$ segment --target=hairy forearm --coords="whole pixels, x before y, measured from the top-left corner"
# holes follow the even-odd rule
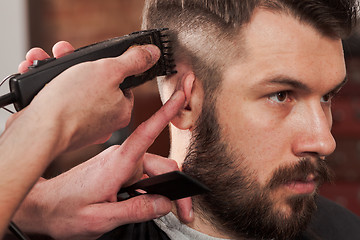
[[[35,114],[24,111],[15,119],[12,122],[0,137],[0,211],[2,214],[0,221],[0,234],[2,236],[12,216],[26,195],[53,158],[59,154],[63,150],[64,142],[60,138],[59,132],[61,126],[58,126],[54,123],[50,123],[51,119],[45,119],[39,114]]]

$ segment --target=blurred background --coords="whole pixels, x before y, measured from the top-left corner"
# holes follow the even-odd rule
[[[75,0],[30,0],[0,1],[0,28],[3,32],[0,42],[0,78],[16,72],[18,64],[23,60],[27,50],[33,47],[40,47],[50,52],[53,45],[60,40],[67,40],[77,48],[99,41],[136,31],[140,29],[143,0]],[[333,132],[337,142],[337,151],[329,158],[329,162],[336,174],[335,184],[327,184],[322,187],[321,194],[339,203],[360,216],[360,36],[359,32],[344,43],[349,82],[335,101],[333,110],[334,120]],[[135,127],[154,113],[161,105],[155,81],[151,81],[144,85],[135,89],[135,105],[132,122],[128,128],[115,133],[108,143],[85,148],[59,157],[45,172],[44,177],[49,178],[55,176],[79,163],[90,158],[111,144],[120,144]],[[169,146],[168,129],[166,129],[148,151],[167,157]],[[0,131],[4,129],[6,119],[11,115],[5,111],[0,110]],[[7,84],[6,82],[0,89],[1,93],[7,92]]]

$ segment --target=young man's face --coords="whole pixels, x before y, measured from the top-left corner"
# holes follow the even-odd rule
[[[245,36],[246,56],[244,60],[234,63],[224,74],[221,93],[217,100],[218,120],[224,138],[234,150],[242,153],[246,158],[246,165],[256,173],[257,181],[264,186],[278,166],[288,166],[296,164],[301,157],[310,157],[314,163],[317,157],[326,157],[335,150],[335,141],[330,131],[332,126],[331,105],[331,99],[343,82],[346,75],[341,41],[332,39],[322,36],[310,27],[288,16],[261,11],[254,15],[254,19],[245,30]],[[283,203],[284,196],[300,194],[312,194],[316,189],[316,183],[311,175],[306,182],[291,182],[273,190],[273,199],[279,201],[279,210],[288,211],[287,205]]]
[[[228,215],[240,209],[232,218],[239,216],[247,209],[261,205],[265,206],[263,210],[250,211],[248,215],[250,219],[259,213],[267,213],[259,219],[267,219],[262,225],[280,227],[294,217],[299,217],[289,229],[294,231],[298,226],[306,224],[307,218],[300,219],[308,207],[309,212],[314,210],[314,197],[320,180],[326,180],[327,176],[324,158],[335,150],[335,141],[330,131],[332,123],[331,110],[331,99],[343,84],[346,75],[341,41],[328,38],[323,36],[305,23],[301,23],[290,16],[257,9],[251,21],[242,32],[244,37],[238,42],[245,45],[245,57],[231,63],[224,72],[221,88],[215,103],[215,113],[220,135],[219,141],[225,144],[226,153],[217,153],[212,156],[223,154],[216,163],[206,167],[206,163],[194,166],[198,163],[192,159],[185,160],[184,171],[196,171],[198,176],[211,173],[211,178],[220,180],[213,181],[213,187],[217,189],[212,198],[221,191],[223,202],[229,202],[228,206],[221,209],[221,196],[217,199],[217,203],[209,204],[208,209],[213,207],[212,214],[222,219],[221,213],[230,208]],[[239,217],[239,221],[233,226],[228,225],[227,229],[237,229],[236,225],[245,220]],[[211,179],[203,180],[212,186]],[[244,226],[242,230],[252,232]],[[269,227],[266,231],[271,232],[273,228]],[[271,221],[279,222],[272,225]],[[233,198],[234,205],[230,205]],[[225,154],[230,158],[225,159]]]

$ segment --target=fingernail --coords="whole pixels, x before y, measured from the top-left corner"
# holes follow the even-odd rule
[[[181,91],[177,91],[173,93],[171,97],[172,100],[177,100],[181,95]]]
[[[160,51],[156,46],[152,45],[144,45],[143,48],[148,51],[151,55],[151,63],[156,63],[160,56]]]
[[[192,219],[193,219],[194,212],[192,208],[189,213],[189,218]]]

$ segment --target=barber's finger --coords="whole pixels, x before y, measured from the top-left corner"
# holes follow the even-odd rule
[[[154,45],[144,45],[140,46],[136,46],[130,48],[120,56],[114,59],[116,60],[109,62],[106,64],[113,66],[110,68],[117,72],[118,76],[120,76],[118,79],[118,83],[121,83],[125,77],[142,73],[149,69],[156,63],[160,56],[160,52],[159,48]]]
[[[150,177],[172,171],[176,171],[179,170],[177,163],[173,160],[152,154],[146,153],[144,157],[144,172],[150,176]],[[190,197],[181,199],[174,201],[177,209],[177,214],[180,220],[185,223],[189,223],[194,220],[192,206],[192,201]]]
[[[173,171],[179,171],[178,165],[177,165],[176,161],[164,157],[149,153],[145,153],[143,160],[144,173],[145,173],[151,177],[152,176],[158,175]]]
[[[89,216],[96,216],[100,223],[105,223],[110,228],[109,230],[121,225],[132,223],[141,222],[147,221],[165,215],[171,211],[171,201],[165,197],[158,195],[142,195],[130,199],[125,201],[108,203],[103,203],[91,205],[89,211]]]
[[[126,149],[123,153],[124,165],[127,160],[128,165],[134,165],[134,161],[138,162],[146,151],[149,148],[156,138],[168,124],[178,113],[181,108],[184,105],[185,99],[184,93],[182,91],[178,91],[171,97],[167,103],[163,106],[149,119],[141,124],[129,137],[122,145],[121,149]]]
[[[46,53],[43,49],[37,47],[29,50],[26,55],[26,60],[32,62],[35,60],[42,60],[48,58],[50,58],[50,55]]]
[[[58,58],[66,55],[70,53],[74,52],[75,49],[69,42],[65,41],[62,41],[58,42],[53,46],[52,51],[55,58]]]
[[[192,200],[191,197],[187,197],[187,198],[180,199],[175,201],[177,212],[177,214],[180,220],[181,221],[185,223],[189,223],[195,220],[194,219],[192,204]]]
[[[26,60],[21,63],[18,68],[19,73],[23,73],[27,71],[29,66],[31,66],[32,65],[34,60],[41,60],[51,57],[42,49],[37,47],[29,50],[26,55]]]
[[[18,72],[21,73],[28,71],[28,67],[32,65],[34,60],[42,60],[50,57],[43,49],[39,48],[34,48],[30,50],[29,50],[26,55],[26,60],[25,60],[19,64],[18,68]]]
[[[27,60],[24,60],[24,61],[20,63],[18,67],[18,71],[19,73],[23,73],[27,71],[28,71],[28,67],[32,65],[32,62]]]

